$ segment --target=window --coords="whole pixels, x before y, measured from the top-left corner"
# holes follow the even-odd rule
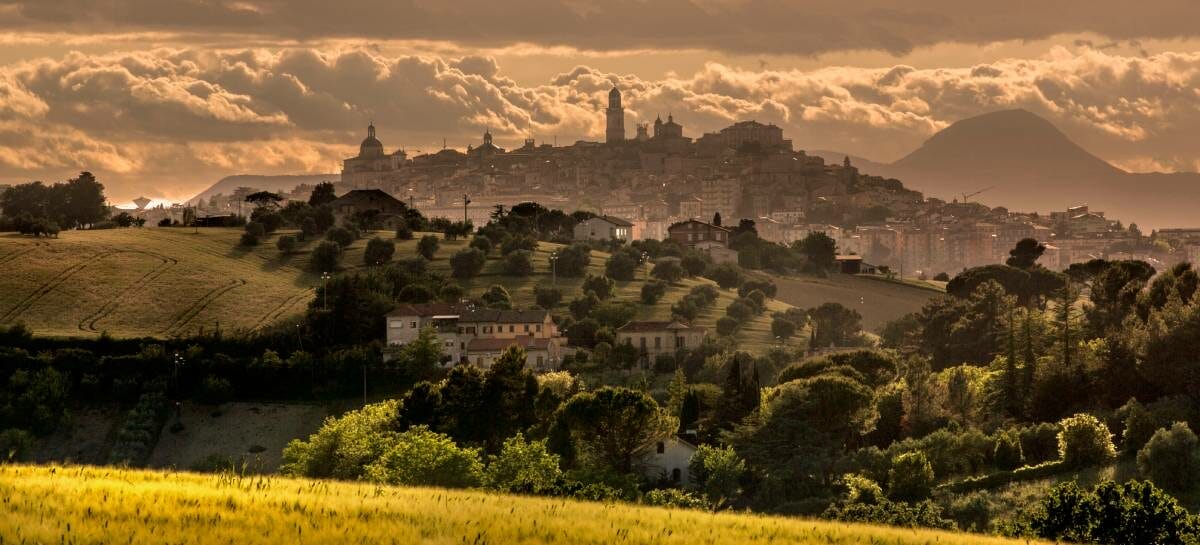
[[[665,451],[665,443],[661,441],[659,441],[656,446],[656,450],[658,454],[663,454]]]
[[[543,365],[543,356],[539,355],[538,357],[537,355],[537,366],[540,367]]]
[[[510,333],[515,332],[515,326],[513,325],[509,325],[509,331]]]
[[[662,348],[661,337],[656,335],[655,340],[655,347],[656,349],[660,349]]]
[[[678,468],[673,468],[671,475],[671,479],[673,483],[679,483],[681,480],[681,470]]]
[[[675,348],[683,348],[685,345],[684,341],[684,337],[680,336],[676,336],[678,337],[675,337]]]
[[[411,322],[411,328],[417,328],[417,323],[418,322],[415,321]]]
[[[483,331],[486,335],[487,334],[492,332],[492,327],[490,326],[485,326],[483,327]]]
[[[524,327],[524,332],[528,333],[530,330],[530,328],[528,324],[526,324],[522,327]]]
[[[460,342],[460,349],[465,349],[465,342]]]
[[[535,327],[535,331],[537,332],[541,332],[542,330],[542,324],[536,324]]]
[[[643,337],[640,337],[640,348],[644,350],[647,346],[647,339],[645,336],[641,336]]]

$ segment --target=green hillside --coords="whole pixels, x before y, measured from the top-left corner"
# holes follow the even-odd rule
[[[975,535],[738,514],[706,512],[443,490],[263,477],[154,472],[109,468],[0,465],[0,494],[4,499],[4,516],[0,517],[0,543],[277,543],[568,544],[749,544],[772,543],[819,544],[996,544],[1020,542]]]
[[[194,234],[192,229],[142,228],[63,232],[58,239],[34,239],[13,235],[0,236],[0,324],[23,322],[37,334],[53,336],[95,336],[105,331],[115,337],[153,336],[158,337],[184,336],[203,329],[252,329],[300,311],[311,296],[312,280],[290,260],[281,260],[273,246],[265,245],[250,251],[236,246],[241,231],[234,229],[206,229]]]
[[[835,274],[826,279],[803,276],[770,276],[779,288],[777,295],[780,301],[802,308],[811,308],[826,302],[835,302],[858,311],[863,317],[864,330],[874,331],[886,323],[910,313],[919,311],[930,299],[944,291],[936,282],[902,282],[870,277]]]
[[[115,337],[182,337],[203,330],[251,330],[302,312],[320,278],[306,269],[311,242],[292,255],[283,257],[275,247],[275,237],[268,237],[254,249],[238,246],[241,229],[133,228],[89,231],[65,231],[57,239],[37,239],[15,235],[0,236],[0,324],[23,323],[37,334],[52,336],[98,336],[104,331]],[[559,246],[542,242],[534,256],[535,273],[527,277],[503,276],[498,251],[493,251],[481,275],[463,283],[468,293],[479,294],[495,283],[506,286],[518,307],[534,305],[533,286],[552,284],[547,256]],[[770,333],[770,311],[787,309],[787,305],[771,300],[768,312],[746,324],[738,336],[743,348],[759,352],[775,342]],[[668,319],[671,305],[683,297],[691,287],[709,280],[687,279],[671,288],[656,306],[640,306],[641,319]],[[462,239],[442,243],[429,269],[449,275],[449,256],[469,244]],[[736,294],[724,289],[717,303],[699,316],[698,324],[712,329]],[[619,282],[617,299],[636,302],[650,267],[644,265],[633,282]],[[366,237],[349,246],[342,262],[348,270],[361,266]],[[576,296],[583,279],[558,277],[557,284],[564,291],[564,302]],[[416,255],[416,239],[396,242],[396,259]],[[589,270],[602,275],[608,254],[594,251]],[[392,233],[378,233],[388,239]]]

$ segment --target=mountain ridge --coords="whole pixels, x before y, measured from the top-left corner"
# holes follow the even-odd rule
[[[1197,222],[1194,214],[1179,204],[1185,202],[1200,202],[1200,174],[1187,172],[1173,173],[1134,173],[1123,170],[1092,154],[1074,142],[1049,120],[1023,109],[990,112],[960,120],[932,136],[914,151],[893,163],[855,162],[861,172],[899,179],[909,188],[921,191],[927,196],[950,200],[969,193],[984,192],[977,200],[1015,210],[1044,212],[1064,210],[1071,206],[1087,204],[1091,209],[1104,212],[1109,218],[1150,228],[1191,226]],[[820,152],[828,161],[830,152]]]

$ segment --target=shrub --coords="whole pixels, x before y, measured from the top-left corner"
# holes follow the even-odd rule
[[[531,236],[525,235],[520,235],[506,238],[501,244],[501,253],[508,254],[519,250],[532,251],[536,250],[537,246],[537,240]]]
[[[589,274],[583,283],[581,289],[585,293],[589,291],[593,293],[600,299],[608,299],[613,295],[613,291],[615,287],[615,283],[612,278],[605,276],[591,275]]]
[[[486,262],[486,257],[483,251],[476,248],[464,248],[451,256],[450,261],[453,277],[461,279],[468,279],[477,276],[482,270]]]
[[[365,265],[380,265],[391,261],[395,251],[395,246],[394,242],[378,237],[374,237],[368,242],[364,252],[363,260]]]
[[[531,258],[531,252],[527,250],[516,250],[506,255],[504,259],[504,270],[505,274],[513,276],[527,276],[533,273],[533,266]]]
[[[342,247],[335,242],[326,240],[317,245],[310,255],[310,268],[316,272],[331,272],[338,270],[342,254]]]
[[[333,241],[343,248],[345,248],[351,245],[357,237],[355,233],[346,227],[335,227],[326,231],[326,240]]]
[[[721,316],[716,323],[716,329],[718,334],[722,336],[730,336],[735,334],[740,326],[740,322],[736,319],[729,316]]]
[[[559,465],[560,457],[548,450],[546,440],[527,442],[522,434],[518,434],[505,440],[499,454],[491,458],[483,477],[484,484],[489,488],[505,492],[538,494],[548,492],[554,489],[562,475]]]
[[[438,249],[440,243],[438,237],[431,235],[426,235],[419,240],[417,246],[417,252],[427,260],[432,260]]]
[[[556,307],[561,303],[562,297],[562,291],[553,287],[535,286],[535,301],[538,306],[545,309],[552,309]]]
[[[998,469],[1005,470],[1012,470],[1022,466],[1024,462],[1024,457],[1019,436],[1013,431],[1008,431],[1002,430],[996,433],[994,441],[995,445],[993,451],[993,462]]]
[[[318,431],[309,436],[306,440],[291,440],[283,451],[283,461],[280,470],[285,475],[319,478],[357,479],[363,476],[365,467],[374,462],[396,443],[397,435],[392,428],[398,417],[400,403],[397,399],[368,405],[358,410],[348,412],[340,417],[327,419]]]
[[[645,495],[644,500],[647,505],[679,508],[708,510],[712,509],[712,505],[703,497],[696,494],[673,488],[651,490]]]
[[[241,244],[244,246],[254,246],[258,245],[262,237],[266,236],[266,229],[262,223],[252,221],[246,224],[244,233],[241,238]]]
[[[1177,544],[1190,543],[1195,531],[1193,518],[1177,501],[1148,482],[1131,481],[1122,485],[1105,480],[1089,491],[1080,489],[1073,481],[1058,485],[1037,505],[1027,511],[1016,522],[1005,529],[1008,534],[1066,542],[1108,544]]]
[[[740,491],[740,483],[747,470],[746,464],[730,446],[722,448],[709,445],[700,445],[689,460],[689,475],[692,487],[700,491],[714,504],[719,505],[729,500],[736,498]]]
[[[210,405],[219,405],[227,402],[231,400],[233,396],[233,388],[230,382],[226,379],[217,376],[209,375],[202,381],[196,395],[199,402]]]
[[[510,295],[504,287],[497,284],[490,287],[481,297],[481,299],[487,307],[491,309],[508,310],[512,308],[512,303]]]
[[[937,274],[933,278],[933,280],[943,282],[949,282],[950,278],[947,272],[942,272]]]
[[[797,324],[794,322],[781,317],[776,317],[772,319],[771,332],[773,336],[784,340],[788,339],[797,333]]]
[[[283,254],[290,254],[295,251],[297,244],[297,238],[291,235],[283,235],[278,238],[276,245],[278,250]]]
[[[1115,458],[1116,453],[1108,427],[1090,414],[1081,413],[1061,421],[1058,437],[1060,459],[1069,466],[1080,467],[1105,463]]]
[[[760,290],[755,289],[749,292],[744,298],[752,304],[755,314],[760,314],[766,309],[766,295]]]
[[[930,528],[950,530],[955,529],[955,523],[943,517],[941,508],[930,500],[913,504],[883,500],[876,503],[853,503],[831,506],[822,514],[822,518],[846,522],[877,524],[913,528]]]
[[[684,271],[678,260],[672,259],[665,259],[655,264],[651,272],[651,275],[667,283],[675,283],[681,280],[684,274]]]
[[[755,315],[754,308],[751,302],[745,298],[738,298],[729,304],[726,309],[726,314],[739,322],[746,322]]]
[[[1177,491],[1185,491],[1190,489],[1200,481],[1200,442],[1185,422],[1177,422],[1168,429],[1159,429],[1137,454],[1137,466],[1140,473],[1160,486]]]
[[[703,256],[694,251],[688,253],[681,258],[680,263],[681,267],[687,276],[696,276],[703,275],[707,268],[708,264]]]
[[[667,286],[665,282],[658,280],[654,280],[644,283],[641,288],[640,297],[641,302],[646,305],[654,305],[665,294]]]
[[[493,246],[491,240],[484,236],[474,236],[469,246],[478,249],[486,255],[490,252]]]
[[[889,497],[894,500],[911,502],[923,500],[929,498],[934,484],[934,473],[930,463],[923,452],[910,452],[897,456],[892,462],[892,466],[888,473],[889,479]]]
[[[1058,459],[1058,425],[1053,423],[1042,423],[1022,428],[1018,431],[1026,464],[1037,464]]]
[[[582,243],[577,243],[558,251],[553,266],[557,274],[566,277],[576,277],[583,276],[587,270],[590,263],[590,255],[591,251],[590,247]]]
[[[395,232],[395,238],[402,240],[411,240],[413,237],[413,231],[407,223],[402,221],[397,226]]]
[[[477,486],[482,482],[483,470],[478,449],[460,448],[446,435],[433,432],[424,426],[416,426],[398,435],[392,445],[376,460],[365,468],[365,478],[374,482],[398,485],[462,488]]]
[[[630,281],[634,278],[639,262],[638,254],[632,249],[624,248],[614,253],[606,262],[605,267],[606,276],[617,280],[626,281]]]
[[[777,293],[777,286],[773,281],[767,280],[746,280],[738,290],[739,296],[747,296],[753,291],[757,290],[762,292],[767,297],[774,298]]]
[[[10,428],[0,431],[0,463],[7,462],[19,462],[27,460],[33,448],[33,435],[24,430],[14,428]]]
[[[721,288],[728,289],[739,287],[743,282],[743,274],[741,270],[738,266],[728,263],[718,265],[708,271],[708,277],[717,283]]]
[[[1158,420],[1155,416],[1135,399],[1131,399],[1118,412],[1124,413],[1122,439],[1122,448],[1131,455],[1136,453],[1146,444],[1159,428]]]

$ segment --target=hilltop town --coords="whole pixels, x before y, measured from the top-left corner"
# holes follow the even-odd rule
[[[1043,215],[987,206],[978,200],[990,187],[947,200],[923,196],[897,180],[859,171],[848,157],[836,164],[794,148],[778,126],[749,119],[692,139],[672,114],[635,127],[632,137],[625,128],[621,91],[615,87],[609,92],[604,142],[581,141],[559,146],[526,138],[520,148],[504,149],[488,130],[464,151],[451,148],[410,156],[403,148],[388,152],[371,124],[356,156],[344,159],[337,192],[378,189],[431,218],[468,219],[478,226],[486,223],[496,208],[531,202],[565,210],[584,210],[629,221],[632,239],[665,239],[671,225],[689,219],[725,218],[727,225],[750,218],[762,239],[787,245],[814,232],[824,232],[836,241],[840,255],[858,256],[874,269],[923,278],[1003,261],[1017,241],[1031,237],[1048,244],[1042,262],[1054,271],[1099,257],[1144,259],[1157,264],[1200,258],[1192,229],[1172,229],[1155,233],[1153,242],[1138,230],[1085,205]],[[262,188],[245,187],[197,202],[199,216],[246,214],[244,197]],[[302,183],[283,196],[306,201],[314,186]],[[153,221],[183,213],[179,207],[150,211]]]

